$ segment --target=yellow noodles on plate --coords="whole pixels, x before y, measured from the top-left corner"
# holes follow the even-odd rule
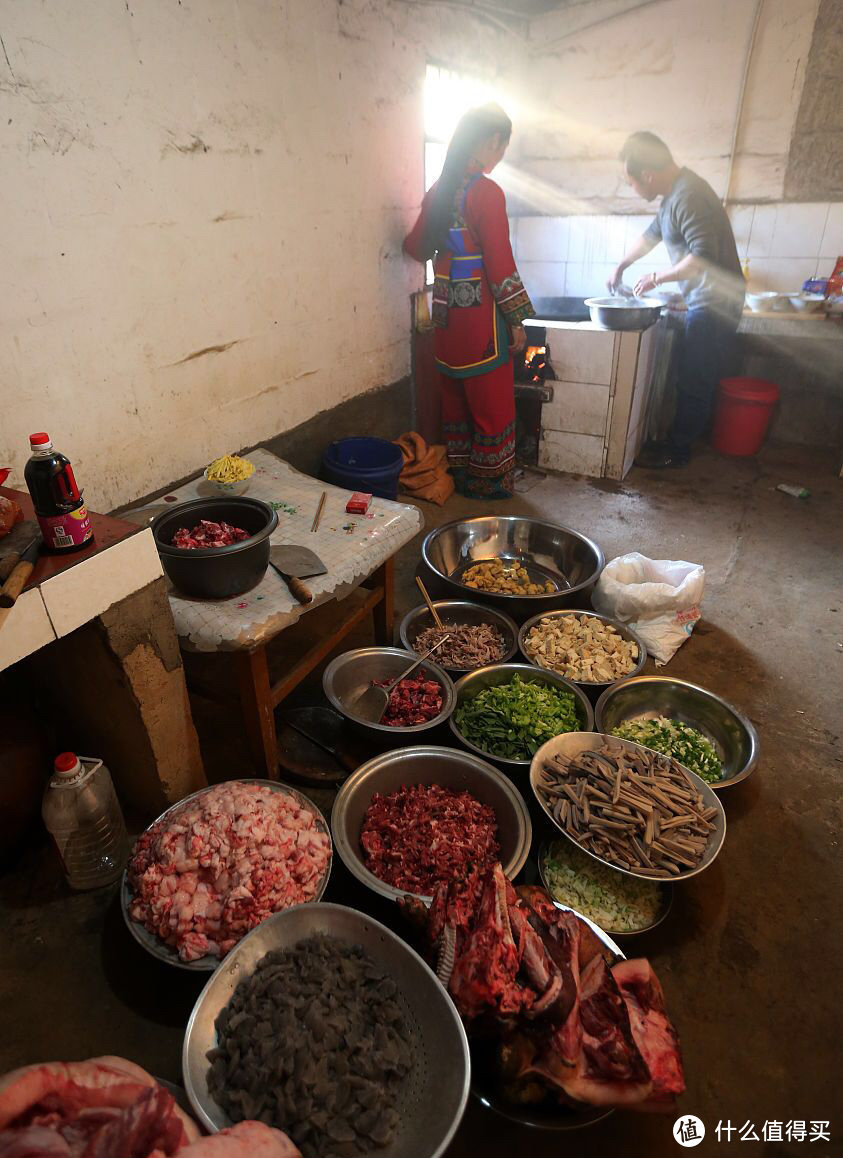
[[[249,461],[236,455],[224,455],[214,460],[207,468],[206,477],[210,481],[226,484],[245,480],[251,477],[255,471],[254,465]]]

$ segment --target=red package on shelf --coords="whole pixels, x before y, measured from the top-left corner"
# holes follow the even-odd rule
[[[353,513],[366,514],[374,496],[370,493],[358,492],[354,492],[348,502],[346,508],[347,513]]]

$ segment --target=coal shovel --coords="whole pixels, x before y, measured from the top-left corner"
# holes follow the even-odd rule
[[[270,552],[270,563],[285,581],[296,600],[302,604],[309,604],[313,600],[312,592],[299,580],[303,578],[326,574],[327,570],[320,558],[309,548],[293,545],[272,545]]]

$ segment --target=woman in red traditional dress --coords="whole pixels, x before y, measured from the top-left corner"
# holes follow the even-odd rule
[[[461,119],[450,142],[440,178],[425,195],[418,220],[403,244],[406,252],[418,261],[434,260],[433,322],[435,329],[434,351],[442,382],[442,421],[449,462],[459,491],[471,497],[500,498],[512,496],[515,459],[515,407],[512,353],[523,350],[527,342],[522,320],[535,314],[515,265],[510,242],[505,197],[500,187],[486,176],[503,157],[511,136],[512,122],[498,105],[488,105],[468,111]]]

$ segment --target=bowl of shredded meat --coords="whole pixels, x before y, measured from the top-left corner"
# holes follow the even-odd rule
[[[148,952],[166,963],[194,971],[212,971],[241,938],[268,917],[291,906],[320,900],[328,883],[333,851],[329,828],[321,812],[306,796],[285,784],[257,779],[228,781],[198,791],[165,811],[136,841],[121,885],[121,907],[130,933]]]
[[[399,633],[402,644],[410,651],[423,652],[436,644],[447,631],[450,638],[435,654],[437,664],[447,671],[462,673],[492,664],[511,660],[517,651],[518,629],[513,619],[501,610],[464,600],[438,600],[433,604],[443,624],[443,629],[437,628],[427,606],[423,604],[410,610],[400,624]]]
[[[270,537],[278,526],[278,515],[269,504],[257,499],[241,497],[197,499],[175,505],[158,515],[150,525],[163,567],[170,581],[181,593],[194,598],[221,599],[243,594],[258,584],[266,572],[269,563]]]
[[[532,827],[526,803],[508,777],[474,754],[437,746],[415,746],[381,754],[360,767],[342,786],[332,809],[331,822],[335,848],[349,871],[375,893],[392,900],[409,894],[429,900],[438,886],[500,862],[509,877],[514,877],[524,865],[531,845]]]
[[[418,659],[417,653],[396,648],[371,647],[350,650],[332,660],[323,673],[323,689],[332,706],[346,718],[353,727],[386,746],[398,746],[406,741],[406,737],[430,731],[447,722],[455,704],[454,686],[449,676],[439,665],[427,660],[397,684],[390,694],[389,705],[380,722],[371,723],[355,715],[353,704],[364,691],[373,686],[384,687]]]

